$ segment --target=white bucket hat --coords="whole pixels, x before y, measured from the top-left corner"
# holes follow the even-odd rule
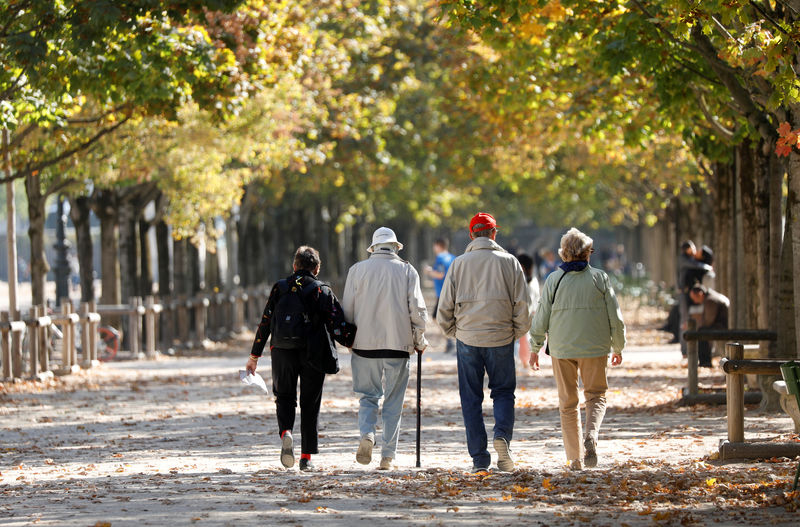
[[[377,245],[392,243],[396,245],[398,250],[403,249],[403,244],[399,242],[393,230],[386,227],[381,227],[374,231],[371,244],[366,251],[372,253]]]

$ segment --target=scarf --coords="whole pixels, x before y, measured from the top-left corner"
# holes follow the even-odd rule
[[[559,265],[559,266],[565,273],[574,271],[575,272],[581,271],[585,269],[588,265],[588,261],[572,261],[570,262],[566,262]]]

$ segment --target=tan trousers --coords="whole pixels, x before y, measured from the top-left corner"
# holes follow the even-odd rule
[[[558,391],[560,416],[563,440],[568,461],[583,459],[583,438],[590,437],[597,441],[599,429],[605,414],[607,385],[606,372],[608,356],[579,359],[552,359],[553,369]],[[579,410],[578,373],[584,385],[584,393],[586,405],[586,429],[584,434],[581,433],[581,418]]]

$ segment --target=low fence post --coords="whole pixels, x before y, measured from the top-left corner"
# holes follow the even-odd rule
[[[688,373],[688,391],[690,396],[696,396],[698,393],[698,352],[699,340],[687,340],[687,347]],[[696,330],[697,322],[693,319],[688,319],[688,330],[692,331]]]
[[[40,333],[36,328],[39,315],[39,310],[37,306],[32,306],[29,310],[29,314],[31,326],[29,332],[29,350],[30,372],[31,377],[35,377],[39,372],[39,338],[37,338]],[[46,345],[43,341],[41,344]]]
[[[234,333],[240,333],[244,330],[245,322],[245,306],[249,297],[241,288],[237,288],[235,295],[234,318],[232,329]]]
[[[2,355],[0,358],[2,361],[2,368],[3,378],[8,379],[12,378],[12,367],[11,338],[13,333],[11,329],[10,318],[8,311],[4,311],[0,313],[0,323],[3,327],[2,331],[0,345],[2,349]],[[6,326],[8,326],[8,330],[6,330]]]
[[[49,371],[51,368],[50,363],[51,359],[50,355],[51,351],[48,342],[51,321],[43,322],[41,318],[47,316],[46,308],[43,304],[37,307],[37,324],[32,327],[37,341],[37,346],[38,350],[40,367],[42,371]],[[30,339],[35,338],[31,334]]]
[[[89,320],[89,331],[88,335],[90,344],[89,348],[90,350],[90,361],[93,362],[98,360],[98,332],[100,321],[99,314],[95,321]],[[88,304],[88,312],[96,314],[97,312],[97,306],[95,301],[91,300]]]
[[[744,379],[742,375],[738,374],[727,374],[726,378],[728,438],[729,442],[734,443],[739,443],[744,441]],[[726,355],[729,360],[742,360],[744,355],[743,345],[739,343],[726,343]]]
[[[153,296],[147,296],[145,299],[145,336],[146,340],[145,351],[147,358],[154,358],[156,355],[156,309]]]
[[[179,339],[181,347],[187,347],[189,344],[190,335],[189,337],[189,309],[191,306],[185,294],[178,297],[177,308],[178,339]]]
[[[141,297],[131,297],[129,301],[131,310],[129,317],[129,342],[133,358],[138,360],[141,349],[140,320],[139,308],[141,305]]]
[[[207,297],[197,297],[194,304],[195,312],[195,324],[196,346],[202,346],[207,338],[206,331],[206,318],[209,304],[210,303]]]

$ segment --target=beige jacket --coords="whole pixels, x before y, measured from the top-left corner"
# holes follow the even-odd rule
[[[427,309],[421,292],[419,276],[413,266],[393,253],[373,253],[368,259],[355,264],[349,269],[341,304],[346,320],[357,325],[358,329],[352,348],[363,350],[398,350],[413,353],[415,349],[423,349],[429,344],[424,335],[427,318]]]
[[[530,297],[522,268],[517,259],[488,237],[478,237],[467,246],[465,253],[454,260],[445,278],[438,306],[437,321],[447,336],[455,338],[466,344],[481,347],[495,347],[505,345],[525,335],[531,326],[532,314],[529,307]]]

